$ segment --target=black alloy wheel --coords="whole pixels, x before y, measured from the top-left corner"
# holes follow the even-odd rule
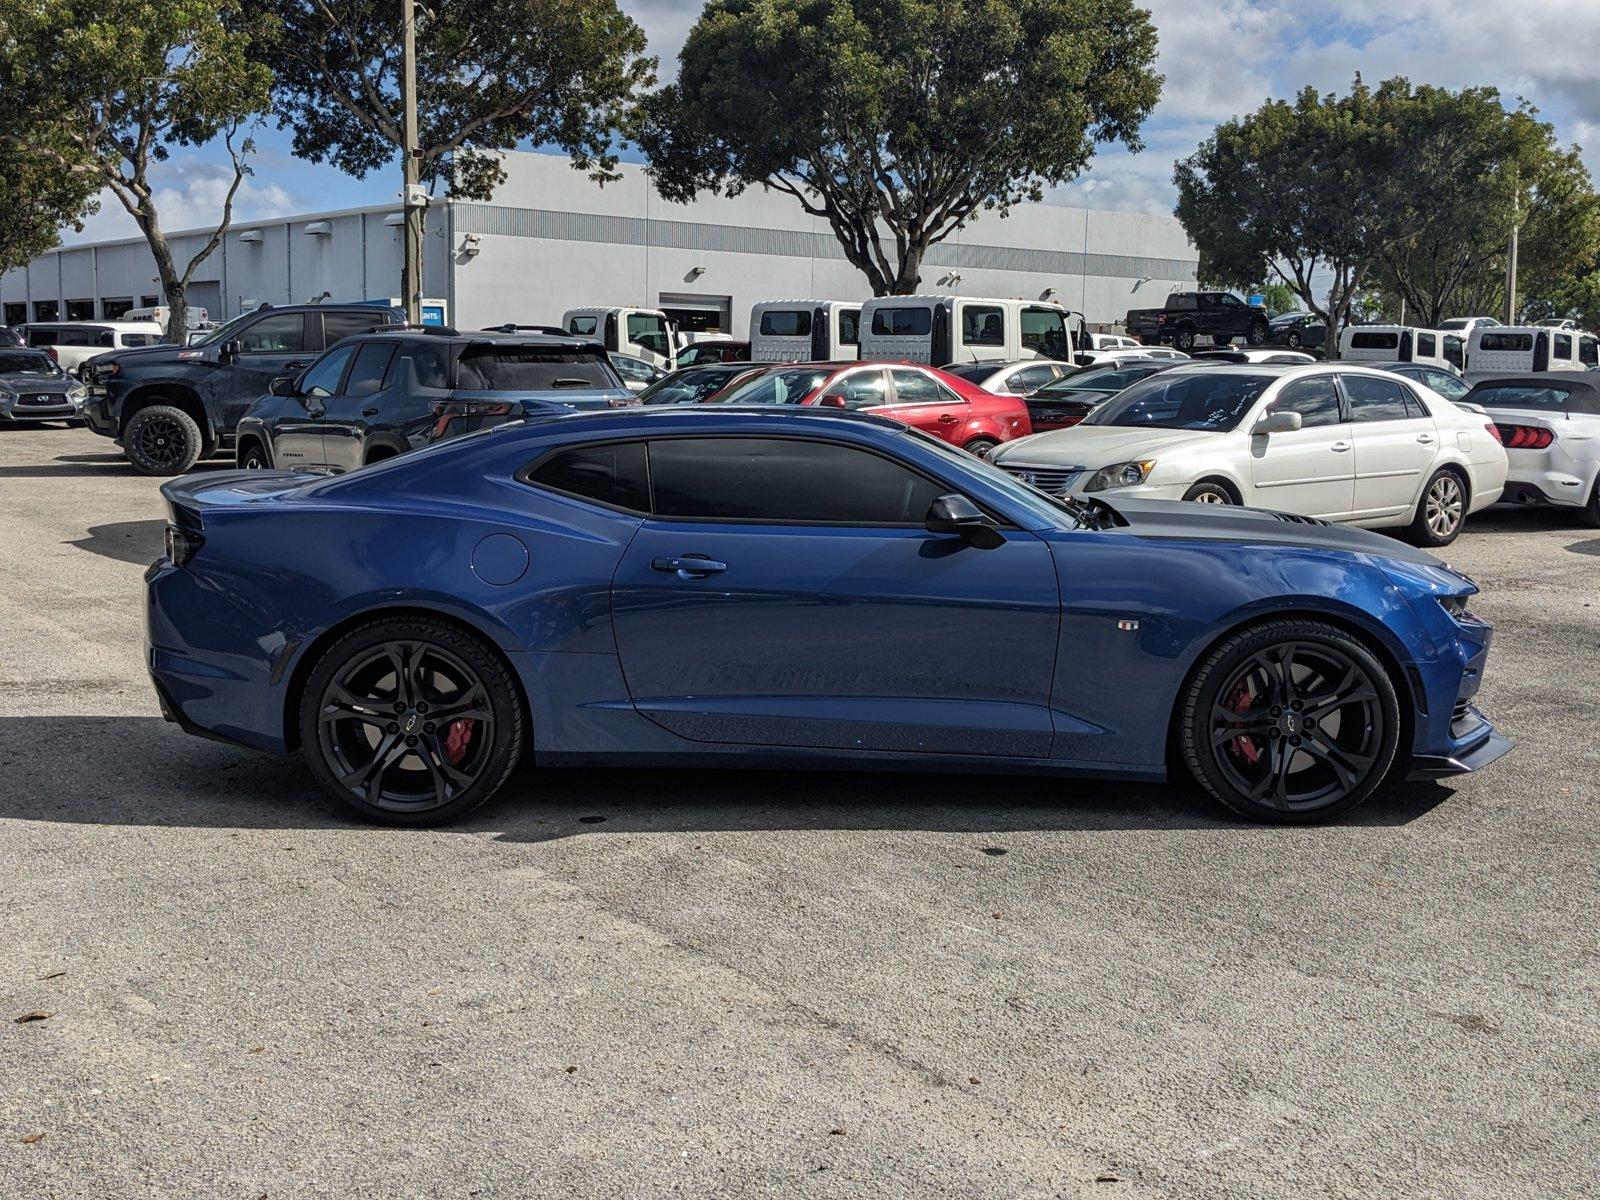
[[[987,438],[977,438],[965,444],[963,449],[977,457],[987,459],[991,452],[999,445],[995,440]]]
[[[1285,344],[1290,347],[1297,349],[1301,347],[1303,343],[1301,332],[1297,329],[1291,329],[1287,334],[1285,338]]]
[[[1180,735],[1181,751],[1197,781],[1228,808],[1254,819],[1294,823],[1324,819],[1359,804],[1382,783],[1395,759],[1400,729],[1398,699],[1387,673],[1363,644],[1342,630],[1316,621],[1274,621],[1229,638],[1203,663],[1186,692]]]
[[[382,620],[350,632],[321,656],[305,688],[300,715],[302,745],[314,774],[326,790],[367,817],[392,824],[419,826],[447,822],[479,806],[498,790],[520,756],[525,738],[522,711],[509,669],[495,651],[475,637],[445,622],[419,618]]]
[[[251,441],[239,457],[239,468],[247,470],[262,470],[268,467],[264,451],[258,443]]]
[[[1246,339],[1249,346],[1258,347],[1264,345],[1268,338],[1268,324],[1259,320],[1250,324],[1247,331]]]
[[[160,476],[181,474],[189,469],[200,457],[204,448],[202,434],[195,419],[181,409],[171,405],[152,405],[137,411],[129,421],[123,435],[124,452],[130,463],[142,474]]]

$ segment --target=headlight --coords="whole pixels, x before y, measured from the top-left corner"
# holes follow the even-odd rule
[[[92,362],[86,365],[85,373],[89,379],[97,383],[102,383],[120,373],[120,363],[114,362],[103,363]]]
[[[88,389],[81,385],[74,385],[68,389],[66,395],[69,401],[75,404],[81,404],[87,399],[89,394]]]
[[[12,403],[18,399],[17,394],[4,389],[0,389],[0,402]]]
[[[1101,469],[1094,474],[1085,486],[1084,491],[1091,492],[1131,486],[1144,482],[1156,464],[1156,460],[1142,460],[1115,464]]]
[[[1471,598],[1476,592],[1468,593],[1436,595],[1437,601],[1452,618],[1461,623],[1475,624],[1482,623],[1480,618],[1470,611],[1468,605]]]

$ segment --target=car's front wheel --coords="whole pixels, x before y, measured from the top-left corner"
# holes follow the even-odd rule
[[[1202,480],[1190,486],[1181,498],[1185,501],[1215,505],[1237,505],[1239,501],[1225,484],[1215,480]]]
[[[201,456],[204,449],[204,439],[198,424],[189,414],[176,406],[157,404],[140,409],[129,421],[123,433],[124,457],[142,474],[156,476],[178,475],[190,469]]]
[[[1229,637],[1207,656],[1188,684],[1179,711],[1179,743],[1186,765],[1202,787],[1223,804],[1246,817],[1272,822],[1303,823],[1330,818],[1364,801],[1383,781],[1395,761],[1401,725],[1398,697],[1388,673],[1361,641],[1338,627],[1314,620],[1278,620],[1253,627]]]
[[[447,622],[421,617],[376,620],[344,635],[321,655],[304,688],[300,714],[301,744],[313,774],[324,789],[368,819],[396,825],[427,826],[455,820],[486,802],[503,784],[522,753],[526,737],[524,717],[511,670],[491,645]]]
[[[250,470],[260,470],[267,469],[269,465],[263,448],[258,442],[251,440],[240,450],[238,458],[238,465],[241,469]]]

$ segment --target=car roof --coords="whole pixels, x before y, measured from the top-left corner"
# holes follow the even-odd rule
[[[1561,371],[1557,372],[1528,373],[1480,379],[1473,384],[1473,391],[1495,387],[1548,387],[1557,386],[1573,391],[1600,398],[1600,381],[1589,377],[1588,372],[1574,371]]]
[[[424,327],[399,326],[376,328],[351,336],[389,340],[407,340],[460,347],[484,344],[564,349],[604,349],[593,338],[575,335],[559,336],[530,333],[508,333],[501,331],[460,332],[455,330]]]
[[[796,426],[824,431],[831,429],[864,427],[904,433],[909,427],[902,422],[856,410],[764,405],[677,405],[641,406],[550,415],[496,427],[486,433],[547,430],[556,425],[563,431],[581,434],[589,431],[609,437],[626,434],[649,436],[670,431],[723,432],[744,428],[791,432]]]

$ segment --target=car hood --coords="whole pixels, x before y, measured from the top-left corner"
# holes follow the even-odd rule
[[[1199,445],[1213,445],[1221,435],[1217,432],[1094,425],[1084,424],[1065,430],[1044,433],[1006,443],[990,459],[998,464],[1024,464],[1042,466],[1076,466],[1095,469],[1115,463],[1145,458],[1158,458],[1164,453]]]
[[[1381,534],[1321,519],[1261,509],[1174,501],[1118,499],[1114,493],[1096,496],[1127,521],[1126,533],[1140,537],[1239,542],[1341,551],[1436,567],[1446,566],[1437,556]]]
[[[152,346],[123,348],[105,351],[93,357],[96,361],[125,363],[136,361],[141,365],[193,360],[202,357],[203,352],[197,348],[164,344]]]
[[[47,392],[64,392],[79,385],[76,380],[68,376],[58,375],[44,376],[25,374],[8,374],[0,373],[0,387],[8,391]]]

